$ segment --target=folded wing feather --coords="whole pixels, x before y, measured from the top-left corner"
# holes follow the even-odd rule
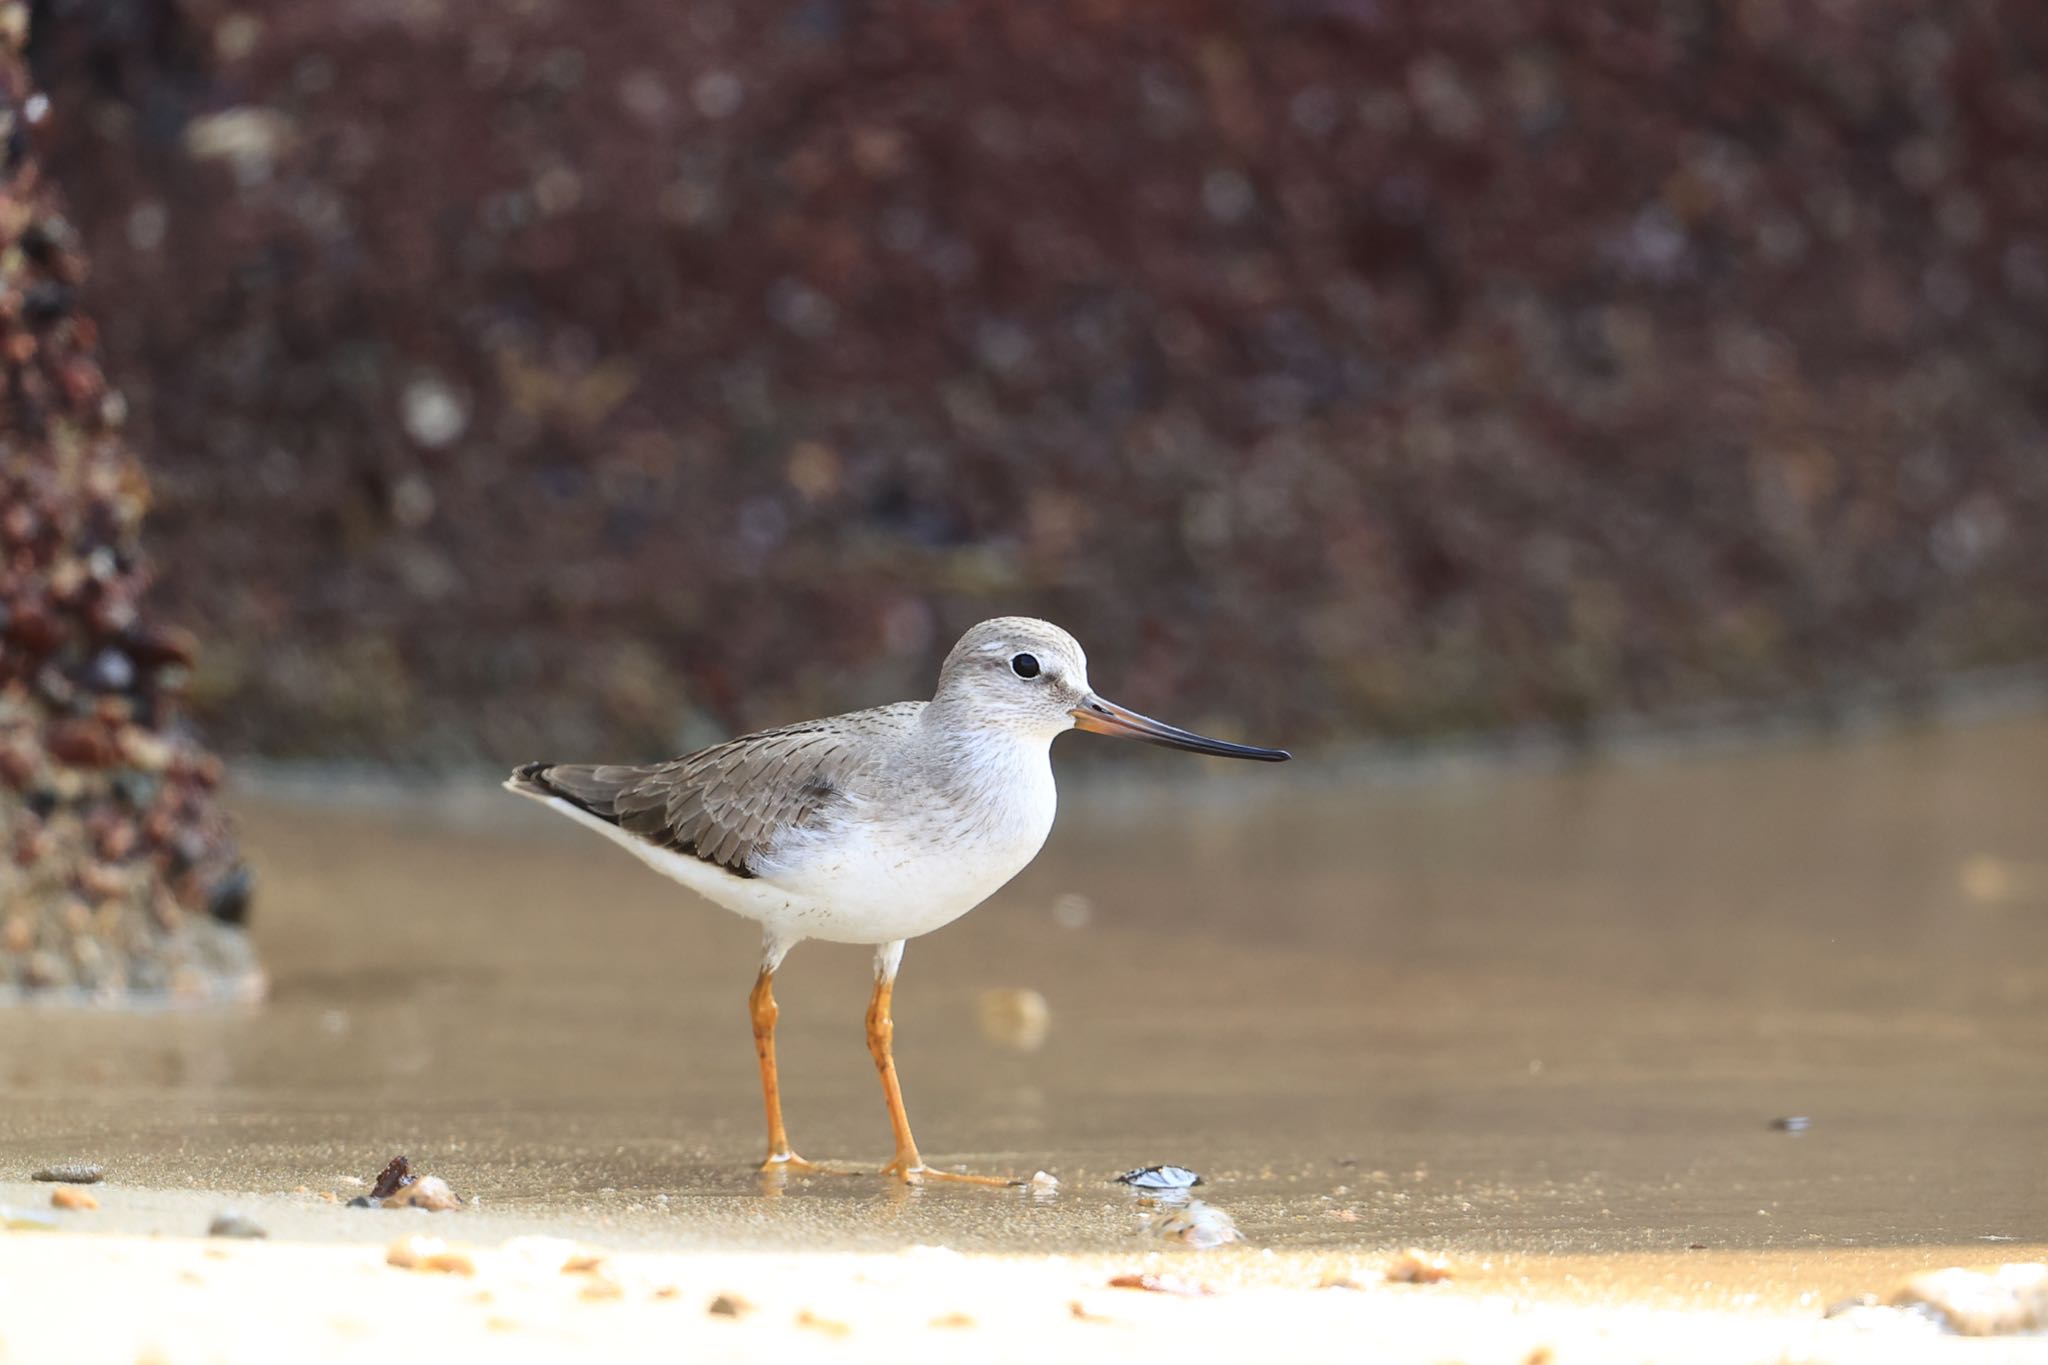
[[[756,733],[664,763],[651,765],[530,764],[516,771],[515,785],[561,798],[649,842],[722,866],[742,877],[758,876],[759,866],[798,832],[819,826],[849,802],[844,783],[863,752],[846,730],[810,724]]]

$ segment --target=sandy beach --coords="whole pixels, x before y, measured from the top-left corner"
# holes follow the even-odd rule
[[[1401,1362],[1821,1362],[2021,1359],[2042,1346],[1942,1338],[1914,1319],[1879,1328],[1822,1319],[1826,1304],[1934,1263],[1989,1264],[2046,1248],[1945,1248],[1772,1255],[1699,1253],[1592,1258],[1449,1255],[1450,1278],[1433,1284],[1387,1282],[1399,1255],[1284,1253],[1253,1249],[1072,1255],[965,1254],[923,1245],[892,1253],[608,1250],[608,1220],[337,1209],[314,1196],[206,1194],[99,1186],[100,1210],[63,1215],[63,1230],[0,1235],[0,1360],[105,1362],[445,1359],[963,1360],[1259,1359],[1274,1351]],[[230,1206],[274,1232],[263,1242],[179,1235]],[[426,1239],[449,1269],[392,1266],[391,1249]],[[0,1199],[17,1208],[48,1190],[9,1182]],[[1137,1278],[1156,1288],[1116,1287]]]
[[[898,999],[898,1059],[933,1163],[1057,1178],[1056,1188],[909,1190],[875,1175],[889,1138],[860,1034],[866,955],[806,944],[778,978],[790,1128],[802,1152],[867,1172],[765,1180],[744,994],[752,973],[752,931],[499,793],[243,789],[237,803],[263,895],[254,932],[273,981],[260,1007],[119,1012],[40,1007],[1,1014],[0,1361],[162,1362],[436,1359],[1258,1359],[1289,1354],[1427,1363],[2038,1360],[2041,1340],[1955,1340],[1912,1313],[1825,1317],[1829,1306],[1939,1268],[2048,1260],[2038,1136],[2048,1119],[2048,878],[2037,836],[2048,727],[2018,721],[1666,762],[1229,796],[1196,782],[1134,801],[1128,788],[1078,789],[1046,855],[984,910],[912,947]],[[449,1213],[346,1207],[399,1152],[464,1200]],[[1151,1203],[1113,1177],[1154,1161],[1200,1171],[1199,1218]],[[56,1210],[36,1170],[63,1161],[104,1165],[90,1209]],[[466,1273],[390,1265],[394,1243],[433,1237]],[[1440,1283],[1389,1282],[1409,1247],[1448,1266]],[[259,1241],[205,1235],[229,1211],[265,1231]],[[991,1008],[1030,993],[1040,1014]]]

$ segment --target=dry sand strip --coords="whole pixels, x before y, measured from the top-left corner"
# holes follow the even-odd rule
[[[1431,1285],[1376,1282],[1359,1257],[1357,1287],[1311,1287],[1332,1276],[1331,1258],[1245,1252],[1086,1257],[966,1255],[922,1247],[899,1253],[638,1252],[598,1255],[565,1238],[525,1235],[489,1246],[461,1242],[459,1221],[419,1216],[395,1222],[414,1267],[395,1266],[390,1245],[149,1237],[61,1230],[0,1233],[0,1362],[104,1363],[490,1361],[985,1361],[1256,1360],[1274,1358],[1517,1365],[1698,1362],[1702,1365],[2043,1360],[2048,1341],[1962,1341],[1916,1329],[1893,1333],[1822,1320],[1816,1308],[1713,1309],[1595,1301],[1533,1285],[1535,1277],[1486,1275]],[[1112,1278],[1133,1273],[1163,1279],[1164,1289],[1113,1288]]]
[[[1825,1321],[1827,1304],[1937,1266],[2043,1260],[2046,1248],[2027,1246],[1661,1253],[1600,1258],[1460,1255],[1407,1262],[1399,1250],[1307,1254],[1234,1247],[1199,1253],[1135,1246],[1128,1255],[963,1254],[929,1246],[897,1251],[766,1251],[699,1240],[683,1250],[673,1222],[664,1233],[573,1212],[347,1210],[319,1193],[237,1195],[101,1183],[70,1199],[50,1184],[0,1181],[0,1333],[0,1365],[48,1362],[87,1365],[466,1360],[1028,1362],[1259,1360],[1275,1357],[1476,1365],[1848,1365],[1852,1362],[2048,1362],[2048,1339],[1971,1340],[1937,1335],[1924,1319],[1887,1310]],[[194,1236],[210,1222],[264,1238]]]
[[[1785,1315],[1548,1305],[1387,1285],[1373,1290],[1245,1288],[1195,1296],[1112,1287],[1098,1262],[952,1255],[643,1253],[608,1259],[600,1272],[566,1273],[532,1258],[529,1244],[451,1254],[442,1271],[396,1269],[377,1248],[14,1233],[0,1245],[0,1360],[94,1362],[306,1361],[644,1359],[711,1361],[887,1360],[894,1362],[993,1360],[1263,1359],[1283,1343],[1293,1357],[1402,1361],[1527,1362],[1869,1360],[1868,1342],[1845,1336],[1828,1346],[1829,1325]]]

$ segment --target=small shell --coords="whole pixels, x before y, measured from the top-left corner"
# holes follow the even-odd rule
[[[1114,1178],[1116,1183],[1122,1183],[1136,1189],[1151,1190],[1174,1190],[1191,1188],[1204,1183],[1204,1177],[1191,1170],[1171,1165],[1155,1165],[1134,1169]]]

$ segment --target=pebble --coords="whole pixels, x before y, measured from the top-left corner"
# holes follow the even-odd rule
[[[835,1319],[829,1319],[805,1309],[796,1314],[795,1325],[817,1331],[833,1337],[843,1337],[849,1335],[852,1329],[849,1324]]]
[[[37,1170],[31,1178],[38,1182],[51,1182],[75,1185],[85,1185],[97,1183],[104,1179],[105,1171],[102,1165],[84,1163],[63,1163]]]
[[[453,1248],[440,1238],[418,1234],[398,1238],[387,1248],[386,1263],[394,1267],[419,1271],[471,1276],[475,1274],[474,1260],[468,1252]]]
[[[251,1219],[237,1211],[229,1210],[217,1215],[208,1226],[208,1237],[255,1239],[267,1238],[267,1231]]]
[[[346,1205],[352,1208],[413,1208],[431,1211],[446,1211],[462,1208],[462,1202],[442,1178],[435,1176],[412,1175],[408,1159],[402,1154],[393,1158],[376,1178],[369,1193],[351,1198]]]
[[[1411,1248],[1401,1254],[1386,1270],[1385,1277],[1391,1283],[1435,1284],[1453,1278],[1455,1271],[1448,1259],[1442,1255]]]
[[[430,1211],[446,1211],[460,1209],[461,1202],[444,1180],[436,1176],[421,1176],[382,1200],[382,1208],[415,1208]]]
[[[722,1293],[715,1296],[710,1302],[706,1310],[709,1315],[732,1318],[738,1318],[752,1311],[752,1305],[738,1295]]]
[[[99,1206],[97,1199],[88,1191],[71,1185],[59,1185],[52,1193],[50,1202],[53,1208],[78,1211],[97,1210]]]

